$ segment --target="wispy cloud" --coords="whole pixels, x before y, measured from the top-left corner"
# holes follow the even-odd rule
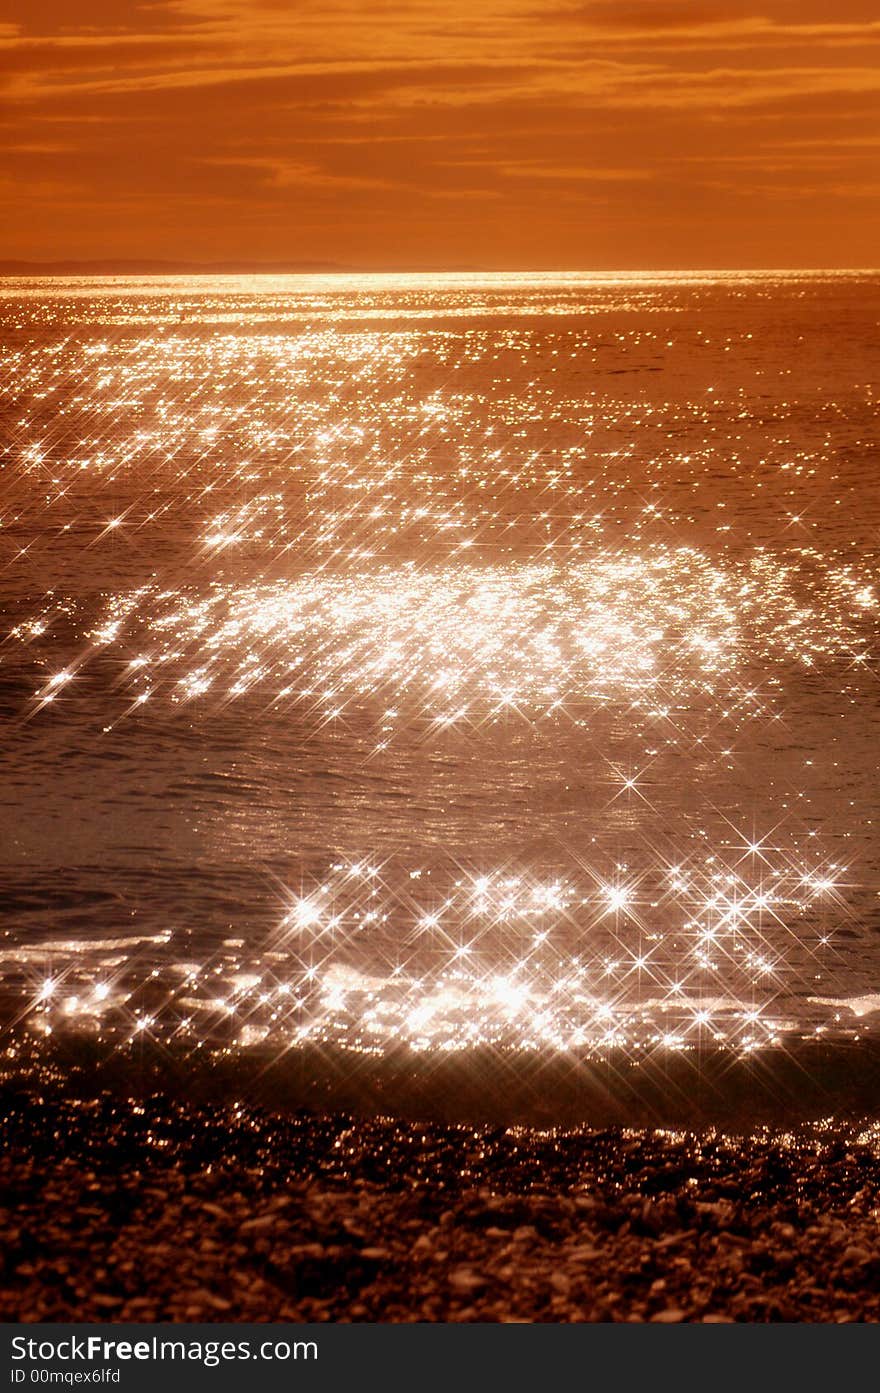
[[[596,260],[652,264],[659,227],[679,264],[728,261],[761,211],[745,202],[756,186],[771,191],[774,208],[790,202],[805,260],[829,261],[829,243],[848,217],[856,229],[852,258],[864,265],[869,241],[876,243],[880,205],[868,155],[880,137],[880,14],[859,0],[713,0],[711,4],[655,0],[481,0],[391,0],[372,7],[355,0],[115,0],[10,0],[11,18],[0,26],[5,105],[2,123],[6,177],[15,182],[20,218],[2,234],[7,255],[86,253],[97,228],[116,254],[196,255],[208,236],[215,255],[297,255],[382,264],[472,257],[481,249],[501,263],[571,264],[586,253]],[[41,211],[52,188],[74,213],[47,226]],[[775,216],[765,236],[777,245],[785,234]],[[226,209],[222,229],[207,210]]]

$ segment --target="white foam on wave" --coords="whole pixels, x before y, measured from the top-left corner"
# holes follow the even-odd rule
[[[812,1004],[820,1005],[849,1010],[858,1018],[880,1012],[880,993],[870,993],[858,997],[848,998],[809,997],[808,1001]]]

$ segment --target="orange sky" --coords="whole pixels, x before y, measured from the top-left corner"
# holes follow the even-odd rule
[[[63,0],[7,0],[0,28],[4,90],[2,120],[4,228],[0,232],[0,258],[140,258],[329,262],[361,267],[537,267],[876,266],[880,234],[880,8],[875,0],[585,0]]]

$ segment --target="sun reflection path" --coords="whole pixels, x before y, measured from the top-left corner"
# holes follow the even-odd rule
[[[340,717],[354,704],[371,705],[386,742],[401,722],[417,719],[439,730],[451,724],[475,726],[513,716],[532,721],[554,715],[574,720],[612,700],[632,718],[686,722],[694,709],[733,726],[782,712],[784,674],[830,659],[842,667],[867,663],[873,655],[872,632],[863,619],[869,592],[847,569],[829,573],[820,598],[804,599],[796,568],[764,553],[724,565],[691,548],[656,548],[644,555],[596,550],[588,562],[421,568],[413,564],[251,583],[212,582],[191,591],[149,585],[109,598],[76,663],[50,673],[34,693],[35,710],[54,702],[97,652],[125,654],[123,683],[128,692],[119,714],[145,702],[206,700],[219,705],[253,694],[272,710],[305,705],[320,722]],[[14,629],[11,636],[27,644],[53,621],[45,609]]]
[[[809,867],[780,857],[744,868],[741,857],[712,856],[677,866],[616,867],[603,874],[585,868],[547,881],[525,872],[461,870],[444,875],[402,864],[337,861],[321,880],[286,894],[275,930],[260,944],[230,939],[207,961],[177,959],[173,935],[166,937],[168,960],[147,973],[140,953],[110,943],[43,945],[11,954],[22,985],[20,1010],[37,1030],[86,1028],[122,1045],[142,1035],[199,1049],[265,1043],[275,1049],[315,1041],[382,1053],[402,1043],[415,1049],[457,1050],[489,1045],[515,1049],[682,1048],[711,1044],[747,1050],[804,1030],[803,994],[834,958],[832,925],[840,909],[836,894],[844,868],[825,862]],[[786,1014],[798,997],[798,1020]]]
[[[732,803],[693,785],[723,759],[775,757],[813,682],[822,689],[823,733],[860,703],[877,665],[876,503],[863,472],[877,412],[859,381],[822,355],[820,380],[788,368],[790,292],[763,278],[358,278],[12,286],[0,295],[0,317],[11,331],[0,353],[0,386],[5,418],[0,563],[10,599],[0,645],[5,690],[34,746],[48,728],[96,737],[155,716],[175,734],[221,729],[241,743],[242,722],[288,722],[303,740],[356,728],[358,753],[401,756],[449,738],[465,761],[492,727],[534,735],[524,761],[592,759],[583,806],[647,816],[660,779],[683,787],[671,829],[676,865],[658,858],[640,824],[628,865],[546,867],[546,863],[448,869],[443,848],[420,870],[417,837],[399,847],[401,863],[340,863],[287,897],[268,941],[250,934],[251,903],[237,904],[243,937],[218,944],[213,920],[193,940],[170,928],[141,940],[12,935],[0,950],[16,1013],[41,1029],[92,1029],[122,1043],[150,1036],[204,1048],[328,1040],[356,1049],[459,1049],[481,1041],[531,1049],[719,1041],[747,1049],[797,1030],[844,1028],[827,972],[847,924],[854,865],[825,861],[814,829],[809,863],[795,854],[796,817],[777,836],[753,841],[691,856],[697,816],[715,830]],[[791,757],[766,823],[781,822],[809,786]],[[791,286],[829,302],[829,285],[800,277]],[[848,1014],[870,1017],[877,998],[865,987]],[[827,838],[850,837],[824,804]],[[324,823],[319,846],[350,845]]]

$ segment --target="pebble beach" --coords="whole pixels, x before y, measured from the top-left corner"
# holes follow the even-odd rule
[[[545,1322],[872,1322],[880,1316],[880,1130],[866,1121],[732,1132],[583,1127],[559,1130],[418,1122],[302,1110],[287,1114],[241,1104],[185,1104],[162,1095],[77,1097],[55,1089],[21,1089],[7,1084],[2,1101],[0,1317],[6,1321]]]

